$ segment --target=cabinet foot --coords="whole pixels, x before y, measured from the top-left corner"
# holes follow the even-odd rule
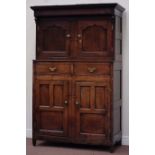
[[[113,153],[114,151],[114,145],[110,146],[110,150],[109,148],[110,153]]]
[[[36,146],[36,139],[32,139],[32,142],[33,146]]]
[[[116,144],[120,146],[122,145],[122,141],[121,140],[116,143]]]

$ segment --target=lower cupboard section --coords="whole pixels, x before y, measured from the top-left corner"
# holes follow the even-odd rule
[[[46,139],[51,141],[60,142],[58,141],[67,142],[87,144],[93,144],[108,145],[112,144],[112,140],[111,133],[112,132],[111,125],[111,91],[110,78],[99,80],[85,80],[71,81],[67,78],[54,80],[44,79],[39,78],[35,80],[35,92],[34,99],[33,116],[34,120],[33,133],[33,140],[42,139]]]

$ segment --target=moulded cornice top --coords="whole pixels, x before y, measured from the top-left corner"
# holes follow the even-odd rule
[[[32,8],[35,12],[35,10],[48,9],[60,9],[64,8],[63,9],[75,8],[79,9],[77,8],[99,8],[97,7],[102,8],[110,8],[108,7],[113,8],[115,8],[123,12],[125,10],[124,7],[123,7],[117,3],[99,3],[97,4],[80,4],[64,5],[46,5],[42,6],[44,5],[40,6],[31,6],[31,10]]]
[[[37,6],[31,6],[31,9],[35,11],[34,12],[35,17],[56,16],[62,16],[83,15],[116,15],[121,16],[121,14],[125,9],[123,7],[116,3],[100,3],[98,4],[86,4],[68,5],[55,5]]]

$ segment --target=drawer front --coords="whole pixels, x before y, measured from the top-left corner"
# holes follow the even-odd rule
[[[35,69],[35,73],[38,74],[70,74],[71,70],[71,67],[69,63],[52,63],[54,62],[50,63],[46,63],[44,62],[42,63],[36,63]]]
[[[111,73],[111,64],[105,63],[78,63],[74,65],[74,74],[77,75],[110,75]]]

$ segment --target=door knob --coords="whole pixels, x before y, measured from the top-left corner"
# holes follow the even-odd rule
[[[68,101],[66,99],[64,102],[64,105],[68,105]]]
[[[83,36],[80,34],[78,34],[77,37],[80,38]]]
[[[80,107],[80,104],[77,100],[75,103],[77,107]]]
[[[82,39],[79,39],[79,43],[81,44],[82,43]]]
[[[77,38],[79,39],[77,39],[80,44],[82,43],[82,35],[81,34],[77,34]]]
[[[66,37],[69,38],[72,36],[70,34],[66,34]]]

